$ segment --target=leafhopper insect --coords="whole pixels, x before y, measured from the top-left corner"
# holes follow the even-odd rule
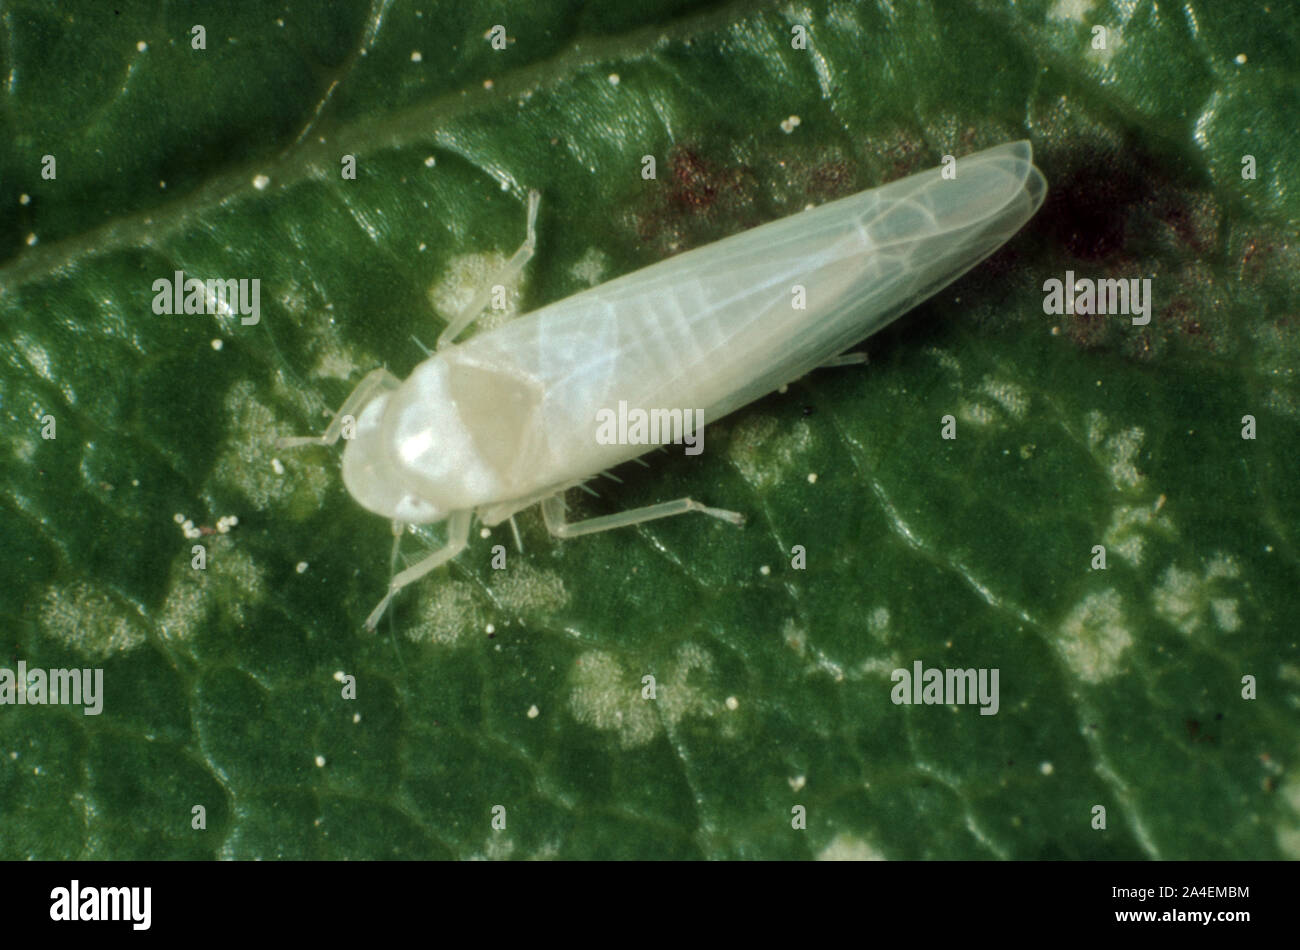
[[[742,515],[684,498],[574,523],[565,520],[564,492],[649,450],[649,446],[596,439],[597,419],[613,407],[699,407],[710,422],[829,362],[974,267],[1016,233],[1040,207],[1047,187],[1026,140],[998,146],[960,159],[953,174],[932,169],[790,216],[681,254],[538,309],[460,344],[453,342],[486,305],[491,286],[514,279],[534,253],[539,195],[530,192],[525,241],[503,270],[440,336],[436,350],[403,381],[385,369],[372,370],[351,393],[322,436],[280,439],[281,447],[334,443],[349,428],[342,469],[347,490],[364,508],[393,520],[398,542],[405,526],[447,522],[447,543],[392,577],[387,593],[365,622],[372,630],[395,593],[463,551],[474,518],[491,527],[538,503],[552,535],[569,538],[695,511],[739,525]]]

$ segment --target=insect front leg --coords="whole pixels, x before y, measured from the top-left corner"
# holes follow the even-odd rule
[[[443,547],[428,553],[425,557],[392,578],[385,596],[366,619],[365,626],[367,630],[373,631],[394,595],[404,587],[414,582],[457,555],[467,546],[472,517],[472,511],[454,512],[448,519],[447,542]]]
[[[372,399],[381,392],[398,388],[401,380],[383,367],[368,373],[347,398],[334,416],[325,432],[321,436],[281,437],[276,440],[276,446],[283,449],[314,445],[333,445],[341,435],[345,419],[350,416],[354,418],[359,411]]]
[[[709,507],[689,498],[683,498],[633,509],[615,514],[597,517],[576,523],[568,523],[565,518],[565,505],[562,494],[556,494],[542,501],[541,505],[545,524],[552,535],[566,539],[600,532],[691,512],[698,512],[741,526],[745,519],[742,513]]]
[[[529,190],[525,240],[506,264],[488,280],[466,307],[441,333],[435,346],[440,349],[450,343],[482,313],[496,285],[508,285],[516,279],[536,251],[536,219],[541,195],[535,190]]]

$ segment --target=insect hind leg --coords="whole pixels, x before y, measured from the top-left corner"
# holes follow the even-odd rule
[[[372,371],[363,378],[334,415],[325,432],[319,436],[279,437],[276,441],[277,447],[282,449],[295,448],[311,445],[332,445],[337,441],[342,433],[345,419],[356,415],[369,402],[379,393],[396,389],[400,384],[400,379],[383,367]]]
[[[550,534],[565,539],[606,531],[691,512],[698,512],[741,526],[745,520],[743,513],[713,508],[688,498],[682,498],[569,524],[565,517],[565,506],[562,494],[558,494],[541,501],[543,517]]]
[[[512,284],[535,253],[537,239],[535,226],[540,199],[540,192],[531,189],[528,196],[528,205],[525,240],[506,264],[490,278],[458,316],[444,329],[437,339],[436,347],[440,349],[450,343],[479,317],[486,306],[495,286]]]

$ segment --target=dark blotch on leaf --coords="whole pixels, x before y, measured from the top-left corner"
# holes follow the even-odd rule
[[[1141,166],[1149,164],[1131,156],[1129,149],[1109,151],[1082,149],[1074,163],[1063,167],[1050,160],[1039,163],[1045,169],[1050,183],[1045,203],[1030,227],[1042,234],[1053,244],[1064,248],[1074,257],[1084,261],[1102,260],[1122,249],[1126,235],[1126,226],[1133,208],[1143,202],[1150,193],[1156,170]]]

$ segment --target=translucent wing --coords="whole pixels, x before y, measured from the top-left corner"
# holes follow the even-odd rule
[[[535,311],[494,331],[475,337],[448,356],[458,363],[483,367],[536,383],[549,457],[562,467],[569,456],[590,462],[594,412],[622,401],[644,408],[702,408],[709,422],[799,376],[891,322],[986,258],[1025,224],[1042,203],[1047,185],[1033,163],[1029,142],[1008,143],[959,160],[953,179],[934,169],[779,220],[674,257]],[[796,309],[796,284],[805,290],[805,309]],[[614,446],[629,458],[644,449]]]

